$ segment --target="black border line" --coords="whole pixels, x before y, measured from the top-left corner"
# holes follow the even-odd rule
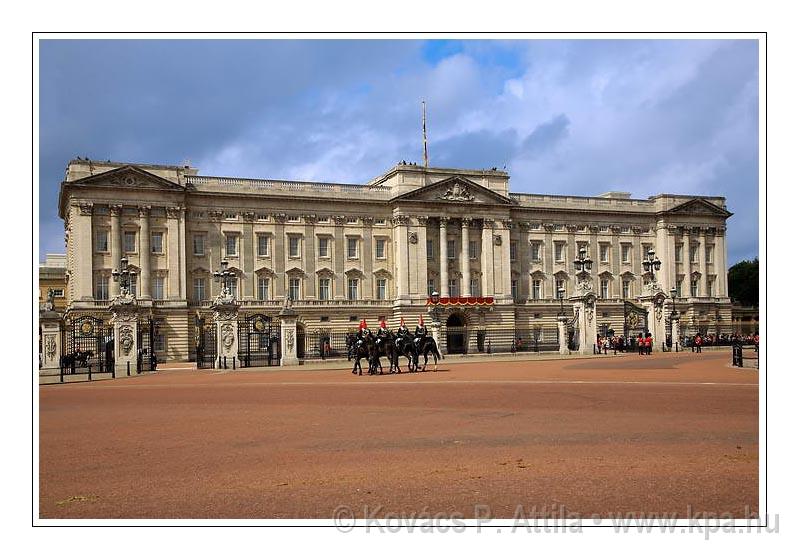
[[[514,31],[494,32],[458,32],[454,31],[430,33],[425,32],[421,33],[411,31],[391,32],[335,32],[329,37],[321,37],[317,40],[341,41],[352,40],[405,40],[391,36],[400,35],[423,35],[422,40],[449,39],[441,36],[449,33],[462,35],[547,35],[570,34],[578,36],[569,39],[565,38],[539,39],[540,40],[570,40],[579,41],[586,40],[609,41],[617,38],[587,37],[583,38],[579,36],[593,33],[621,35],[629,35],[629,39],[622,36],[622,40],[650,40],[641,35],[756,35],[763,35],[764,57],[764,179],[765,208],[764,233],[765,241],[764,258],[767,253],[767,211],[768,135],[767,131],[768,91],[768,53],[767,49],[768,35],[767,31],[755,32],[750,31],[736,32],[732,31],[716,32],[675,32],[667,31],[645,32],[614,32],[610,31],[598,32],[566,32],[562,31],[544,32],[518,32]],[[346,534],[356,529],[373,528],[378,532],[386,531],[389,526],[381,522],[387,520],[378,520],[376,525],[359,524],[347,525],[345,529],[335,524],[329,525],[258,525],[254,524],[240,525],[188,525],[184,524],[176,525],[161,524],[157,525],[136,524],[132,525],[111,525],[99,524],[95,525],[73,524],[58,525],[52,524],[41,525],[36,523],[38,511],[33,499],[36,491],[34,486],[35,480],[32,475],[31,484],[31,509],[32,528],[118,528],[122,527],[135,528],[194,528],[207,527],[230,528],[276,528],[280,529],[299,528],[316,528],[333,529]],[[532,528],[520,527],[513,525],[498,525],[491,522],[484,524],[445,525],[437,524],[437,528],[460,529],[477,528],[483,530],[508,528],[520,531],[530,531],[534,534],[551,529],[555,533],[562,532],[569,535],[571,529],[606,528],[622,534],[638,534],[640,530],[635,521],[650,521],[650,516],[621,521],[618,526],[612,525],[568,525],[565,530],[558,522],[568,523],[570,519],[549,519],[555,525]],[[768,486],[768,391],[766,366],[763,371],[765,390],[764,408],[765,422],[764,498],[765,512],[759,512],[759,521],[763,520],[763,524],[752,524],[742,525],[734,524],[716,525],[711,532],[715,533],[722,529],[748,529],[752,530],[769,529]],[[32,191],[39,186],[34,180],[36,166],[40,163],[34,157],[36,140],[35,131],[35,112],[34,96],[35,71],[34,44],[43,40],[36,35],[46,34],[73,35],[99,35],[103,33],[94,31],[90,32],[71,31],[67,32],[53,31],[32,31],[31,36],[31,151]],[[141,38],[142,41],[157,40],[174,35],[223,35],[252,33],[263,37],[248,37],[220,39],[204,39],[199,37],[195,40],[213,40],[252,41],[267,40],[277,32],[229,32],[219,31],[209,32],[187,31],[175,32],[156,32],[127,31],[113,33],[117,35],[140,35],[144,34],[163,35],[163,37]],[[664,519],[668,526],[676,529],[687,528],[692,529],[691,533],[701,534],[709,530],[708,526],[669,524],[669,518],[655,516],[650,533],[661,533],[658,521]],[[36,392],[39,387],[32,382],[31,421],[31,461],[34,468],[34,450],[37,442],[34,430]],[[378,37],[362,39],[344,38],[337,38],[336,35],[378,35],[386,33],[391,37]],[[33,246],[34,242],[35,213],[38,209],[33,207],[31,227],[31,241]],[[415,522],[410,529],[401,525],[401,529],[411,532],[427,528]],[[38,276],[34,278],[32,292],[33,300],[37,302]],[[294,35],[318,35],[325,32],[303,31],[290,33]],[[33,308],[33,324],[38,323],[38,302]],[[39,247],[32,247],[37,259],[34,263],[34,268],[38,263]],[[764,308],[767,303],[767,285],[764,289]],[[489,38],[477,37],[469,40],[493,40]],[[767,270],[766,265],[764,269],[765,285],[767,280]],[[68,518],[72,521],[79,521],[81,518]],[[767,352],[765,344],[760,351]],[[717,517],[708,520],[723,521]],[[101,40],[89,37],[84,40]],[[612,518],[602,518],[603,523]],[[113,38],[104,38],[103,40],[116,40]],[[759,267],[763,260],[759,257]],[[526,40],[519,37],[519,41]],[[760,45],[760,39],[756,39]]]

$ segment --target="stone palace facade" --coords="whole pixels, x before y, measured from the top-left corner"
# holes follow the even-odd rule
[[[193,167],[105,162],[76,159],[68,163],[58,206],[66,231],[67,273],[66,314],[107,314],[109,302],[120,290],[111,273],[126,255],[137,274],[133,289],[140,305],[161,325],[154,346],[161,360],[186,360],[192,358],[196,317],[206,314],[220,287],[212,279],[224,259],[235,274],[234,291],[242,313],[277,314],[287,295],[293,300],[301,328],[355,329],[362,317],[374,328],[382,316],[394,328],[402,315],[412,328],[419,313],[428,316],[427,297],[434,291],[454,300],[444,308],[443,324],[468,328],[554,326],[561,306],[556,292],[560,286],[571,296],[576,282],[572,262],[583,247],[593,260],[592,281],[597,298],[597,328],[622,330],[624,301],[636,302],[643,291],[642,260],[651,248],[663,264],[656,277],[665,292],[676,286],[681,330],[729,330],[731,307],[727,289],[726,220],[730,216],[723,197],[662,194],[635,200],[628,193],[611,192],[594,197],[509,193],[509,176],[505,171],[437,168],[400,164],[365,184],[341,184],[203,176]]]

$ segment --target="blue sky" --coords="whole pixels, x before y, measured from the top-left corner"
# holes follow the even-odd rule
[[[596,195],[612,189],[629,191],[639,198],[663,192],[726,196],[734,217],[729,220],[729,265],[758,255],[758,46],[756,41],[654,40],[427,41],[407,40],[361,41],[49,40],[40,42],[40,252],[63,252],[63,225],[57,216],[57,194],[67,161],[76,156],[104,160],[180,164],[188,160],[204,174],[364,183],[401,160],[421,162],[420,99],[427,99],[430,165],[474,168],[507,166],[513,192]]]

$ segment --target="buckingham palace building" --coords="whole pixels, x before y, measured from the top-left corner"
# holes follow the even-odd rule
[[[298,315],[298,330],[354,331],[362,317],[372,329],[382,319],[396,329],[402,316],[412,329],[419,316],[430,317],[430,294],[439,292],[442,326],[465,329],[554,327],[565,302],[558,299],[559,288],[571,295],[576,278],[573,263],[582,249],[595,262],[590,274],[597,300],[598,331],[623,330],[627,303],[635,304],[644,291],[643,261],[652,249],[662,264],[656,278],[666,293],[674,288],[676,297],[666,300],[667,309],[676,308],[682,333],[730,331],[731,309],[727,286],[726,221],[729,216],[724,197],[662,194],[639,200],[624,192],[608,192],[591,197],[510,192],[506,171],[439,168],[400,163],[365,184],[350,184],[207,176],[192,167],[75,160],[69,162],[59,195],[59,211],[66,231],[66,317],[84,315],[104,316],[120,288],[112,274],[125,256],[136,274],[131,289],[140,305],[159,326],[153,346],[161,362],[193,360],[196,325],[220,290],[213,276],[224,260],[234,276],[231,288],[243,313],[277,314],[288,297]]]

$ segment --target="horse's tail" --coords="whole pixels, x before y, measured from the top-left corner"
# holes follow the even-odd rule
[[[434,339],[433,344],[433,349],[438,360],[442,360],[444,359],[442,355],[440,353],[438,349],[438,345]]]

